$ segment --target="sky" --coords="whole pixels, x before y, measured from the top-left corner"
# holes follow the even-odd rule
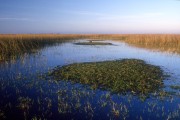
[[[146,33],[153,34],[165,34],[167,33],[180,34],[180,0],[0,0],[0,34],[15,34],[22,33],[20,34],[31,33],[45,33],[78,34],[142,34]]]

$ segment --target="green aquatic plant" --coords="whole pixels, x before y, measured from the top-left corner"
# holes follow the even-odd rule
[[[29,112],[30,108],[32,107],[33,103],[32,99],[31,99],[28,97],[19,97],[18,100],[19,101],[19,105],[17,107],[22,110],[24,115],[24,119],[27,120],[27,119]]]
[[[107,90],[118,93],[130,92],[134,94],[147,94],[151,92],[153,92],[157,90],[161,87],[163,86],[163,71],[159,68],[161,67],[151,65],[144,62],[144,61],[136,59],[121,59],[123,60],[109,61],[100,62],[88,63],[78,63],[65,66],[55,69],[51,74],[55,79],[60,80],[69,80],[76,83],[87,84],[93,87],[94,88],[98,88]]]
[[[32,105],[32,100],[30,98],[26,97],[19,97],[18,101],[19,99],[19,106],[18,107],[23,110],[29,110]]]
[[[88,42],[81,42],[75,43],[73,44],[80,45],[112,45],[112,43],[102,42],[98,42],[90,41]]]
[[[176,90],[180,90],[180,86],[178,85],[173,85],[169,87]]]

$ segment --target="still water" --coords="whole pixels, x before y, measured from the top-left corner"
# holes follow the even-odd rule
[[[56,45],[44,48],[37,53],[23,56],[16,60],[11,60],[7,62],[0,63],[0,119],[18,120],[25,119],[29,120],[48,119],[52,120],[73,119],[77,120],[82,119],[134,119],[180,119],[180,98],[179,89],[172,89],[171,85],[180,85],[180,55],[162,52],[153,51],[145,49],[130,46],[125,43],[110,41],[113,45],[107,45],[103,46],[97,45],[93,46],[83,45],[76,45],[73,43],[86,40],[77,40]],[[163,69],[166,74],[171,76],[164,80],[165,87],[162,90],[172,94],[166,96],[156,95],[156,93],[147,97],[134,95],[129,93],[125,94],[113,94],[107,91],[99,90],[92,90],[89,86],[61,81],[56,81],[46,75],[49,73],[56,67],[74,63],[89,62],[124,59],[125,58],[132,58],[141,59],[147,62],[147,63],[159,66]]]

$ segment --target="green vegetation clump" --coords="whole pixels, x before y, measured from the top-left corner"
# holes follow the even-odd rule
[[[112,43],[102,42],[95,42],[89,41],[91,42],[81,42],[75,43],[73,44],[80,45],[112,45]]]
[[[93,88],[98,88],[108,90],[112,92],[119,93],[130,92],[138,94],[147,94],[151,92],[153,92],[157,90],[161,87],[163,86],[163,71],[159,68],[161,67],[151,65],[144,62],[144,61],[136,59],[121,59],[123,60],[109,61],[100,62],[86,63],[78,63],[65,66],[55,69],[51,74],[55,79],[62,80],[68,80],[72,81],[76,83],[87,84],[91,86]]]
[[[176,90],[180,90],[180,86],[178,85],[173,85],[169,87]]]

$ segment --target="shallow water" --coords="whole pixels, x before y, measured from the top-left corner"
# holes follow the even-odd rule
[[[172,85],[180,85],[180,55],[162,52],[157,52],[130,46],[125,43],[111,41],[107,41],[114,44],[112,45],[99,46],[77,45],[73,44],[74,42],[63,43],[55,46],[47,47],[38,52],[37,54],[25,55],[17,60],[7,62],[0,64],[0,119],[34,119],[38,118],[47,119],[124,119],[180,119],[180,105],[178,101],[180,100],[179,94],[179,90],[174,90],[169,87]],[[88,86],[60,81],[55,81],[45,74],[50,72],[57,66],[61,66],[75,63],[101,61],[123,59],[125,58],[135,58],[145,60],[147,63],[159,66],[171,76],[164,80],[165,86],[163,90],[174,93],[170,96],[150,96],[145,99],[141,96],[133,95],[128,93],[124,94],[112,94],[107,91],[97,90],[93,90]],[[85,40],[78,40],[76,42],[80,42]]]

